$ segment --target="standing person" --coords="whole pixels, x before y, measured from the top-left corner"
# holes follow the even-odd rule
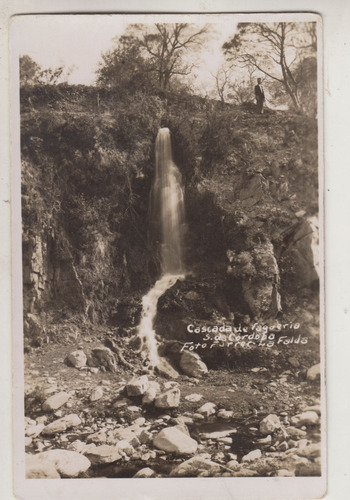
[[[261,78],[258,78],[257,80],[257,84],[255,87],[255,93],[257,105],[257,110],[258,114],[263,114],[263,106],[265,99],[264,91],[261,82]]]

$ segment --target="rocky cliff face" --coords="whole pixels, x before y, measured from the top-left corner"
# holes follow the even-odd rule
[[[26,324],[28,337],[33,326],[33,317],[40,318],[44,315],[80,315],[86,322],[136,326],[140,312],[140,298],[153,283],[160,270],[155,250],[148,238],[148,199],[153,173],[153,143],[165,109],[160,99],[150,98],[107,106],[108,99],[97,110],[91,91],[86,95],[75,90],[71,104],[63,94],[50,95],[50,106],[42,106],[48,95],[38,97],[36,88],[31,100],[25,92],[22,97],[23,272],[25,313],[33,315]],[[190,109],[179,104],[166,121],[172,131],[175,160],[183,174],[188,227],[186,245],[188,277],[165,294],[158,306],[157,331],[169,338],[183,338],[186,322],[193,319],[213,321],[217,318],[271,318],[296,307],[304,289],[313,290],[319,277],[315,268],[315,256],[317,201],[317,131],[315,122],[302,116],[273,112],[260,116],[239,108],[206,110],[198,105]]]

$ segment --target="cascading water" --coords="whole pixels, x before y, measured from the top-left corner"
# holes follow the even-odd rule
[[[151,193],[151,223],[160,243],[160,255],[162,275],[152,288],[142,299],[142,312],[141,319],[138,329],[138,333],[142,343],[142,351],[148,359],[150,370],[158,366],[159,360],[156,336],[153,326],[157,311],[157,304],[160,297],[179,279],[184,279],[183,256],[184,204],[183,190],[181,183],[181,175],[173,159],[172,154],[170,132],[168,128],[161,128],[158,132],[155,145],[156,159],[155,178]]]

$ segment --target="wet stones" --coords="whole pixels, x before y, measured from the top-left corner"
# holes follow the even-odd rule
[[[270,414],[261,421],[259,425],[259,430],[261,434],[266,435],[270,434],[277,430],[281,428],[281,424],[280,420],[278,416],[274,414]]]
[[[62,391],[58,393],[51,396],[43,403],[42,408],[45,411],[53,411],[58,409],[62,406],[68,401],[70,397],[68,393]]]
[[[200,356],[196,353],[186,351],[182,353],[180,360],[180,367],[183,372],[187,375],[191,377],[197,377],[195,378],[201,377],[207,373],[208,373],[208,369],[205,363],[201,360]]]
[[[179,454],[192,454],[196,452],[198,444],[195,440],[175,427],[168,427],[159,432],[159,434],[154,438],[153,443],[155,447],[165,451],[174,453]]]

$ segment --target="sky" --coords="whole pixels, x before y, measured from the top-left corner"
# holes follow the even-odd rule
[[[72,84],[93,84],[96,76],[95,72],[101,59],[101,54],[113,48],[113,38],[122,35],[130,22],[155,22],[155,16],[139,16],[135,17],[119,15],[94,15],[58,15],[18,16],[12,23],[10,39],[14,53],[20,55],[28,55],[44,69],[64,66],[71,71],[67,81]],[[213,87],[215,82],[213,77],[224,60],[221,48],[223,43],[234,35],[237,24],[233,16],[224,16],[220,17],[216,15],[209,18],[213,21],[213,33],[205,44],[202,50],[195,55],[197,67],[195,71],[197,75],[197,87],[202,93],[206,93]],[[204,17],[207,22],[208,16],[199,16],[191,17],[187,15],[177,19],[162,16],[158,21],[178,22],[203,22]]]

